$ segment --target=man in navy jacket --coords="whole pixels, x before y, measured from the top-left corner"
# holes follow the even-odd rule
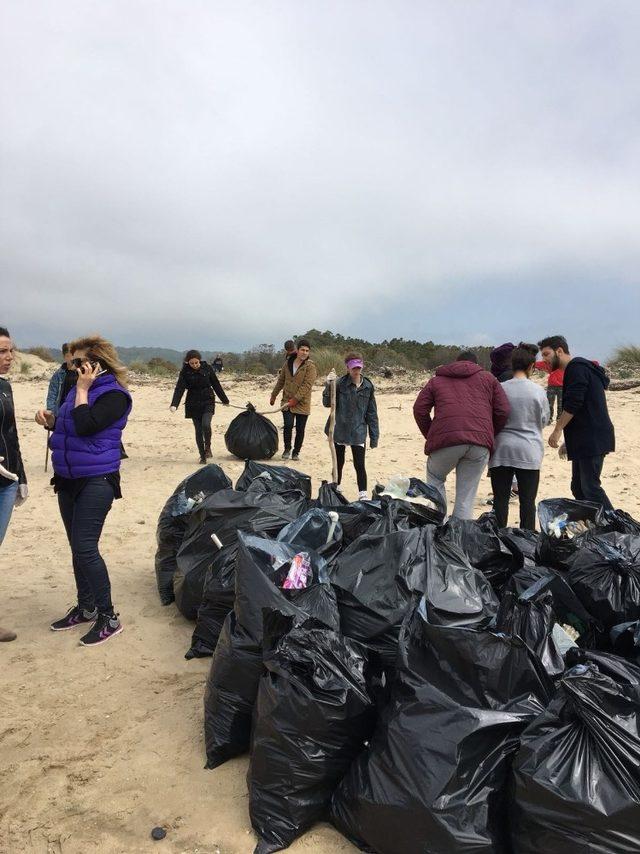
[[[614,428],[608,413],[605,393],[610,381],[602,368],[591,361],[570,355],[566,339],[561,336],[552,336],[539,342],[543,358],[553,370],[564,368],[563,399],[563,410],[549,439],[550,447],[557,448],[561,442],[563,431],[568,459],[572,461],[572,475],[571,490],[576,500],[585,500],[601,504],[606,509],[612,509],[612,505],[601,484],[601,475],[605,456],[615,450],[615,439]]]

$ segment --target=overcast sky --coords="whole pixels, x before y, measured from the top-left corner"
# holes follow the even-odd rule
[[[603,358],[619,343],[640,342],[640,2],[620,0],[419,0],[293,0],[289,2],[193,0],[24,0],[4,3],[0,22],[1,318],[21,344],[49,343],[97,329],[120,344],[239,349],[317,327],[377,340],[395,336],[458,343],[498,343],[563,331],[575,350]]]

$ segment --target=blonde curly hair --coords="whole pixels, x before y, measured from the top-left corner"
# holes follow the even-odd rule
[[[113,374],[120,385],[124,388],[128,388],[127,368],[120,362],[117,351],[113,344],[99,335],[91,335],[76,339],[69,343],[69,349],[72,354],[79,350],[86,351],[87,358],[91,361],[99,361],[107,371]]]

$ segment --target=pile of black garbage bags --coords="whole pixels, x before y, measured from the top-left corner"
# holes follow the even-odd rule
[[[256,854],[281,851],[319,820],[328,819],[361,850],[390,854],[636,854],[640,851],[640,524],[625,513],[565,499],[540,502],[540,533],[498,528],[491,513],[473,521],[447,520],[438,493],[416,478],[396,479],[392,490],[376,489],[371,500],[348,503],[332,485],[324,483],[312,499],[310,478],[291,468],[248,462],[234,489],[219,466],[206,466],[179,485],[159,516],[156,570],[160,599],[196,622],[188,658],[213,656],[204,700],[206,765],[211,769],[238,755],[248,754],[249,813],[258,841]]]

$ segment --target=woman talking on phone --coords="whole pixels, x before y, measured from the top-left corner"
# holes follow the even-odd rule
[[[114,499],[121,498],[120,479],[120,451],[122,434],[132,407],[132,398],[127,388],[126,369],[119,361],[114,345],[99,336],[91,336],[74,341],[69,345],[73,355],[73,364],[78,374],[77,384],[69,392],[57,415],[47,410],[40,410],[36,415],[36,422],[53,431],[50,440],[54,475],[52,483],[57,494],[60,512],[71,548],[78,601],[65,616],[51,623],[52,631],[65,631],[86,624],[91,627],[79,640],[83,646],[93,646],[103,643],[122,631],[122,626],[113,606],[108,571],[98,547],[104,523]]]

